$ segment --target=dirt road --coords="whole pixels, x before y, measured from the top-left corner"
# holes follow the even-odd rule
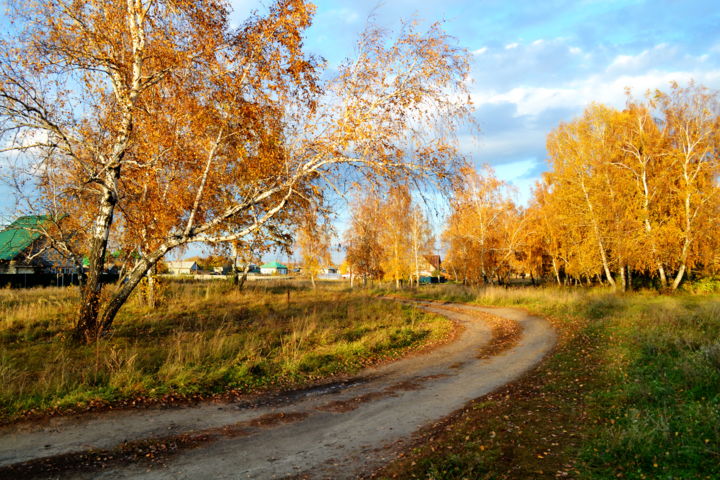
[[[43,478],[243,479],[248,478],[351,478],[380,466],[392,457],[419,428],[450,414],[471,400],[483,395],[516,378],[539,362],[555,343],[555,334],[548,322],[516,309],[418,303],[424,310],[447,316],[465,327],[456,340],[424,355],[415,355],[382,367],[362,372],[355,380],[270,398],[249,398],[247,402],[223,404],[208,403],[193,407],[114,412],[72,418],[56,418],[42,425],[33,424],[15,425],[0,430],[0,477],[13,478],[13,474]],[[66,466],[80,458],[112,458],[113,452],[133,450],[127,446],[171,443],[174,438],[189,446],[158,462],[109,462],[103,468]],[[478,354],[492,339],[492,329],[482,314],[491,314],[516,322],[522,330],[519,340],[513,347],[487,359]],[[55,473],[44,470],[44,465],[59,465],[67,470]]]

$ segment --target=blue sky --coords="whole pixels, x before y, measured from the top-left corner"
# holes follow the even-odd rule
[[[476,117],[481,130],[479,138],[465,136],[461,139],[464,153],[477,164],[488,163],[495,168],[498,176],[516,185],[521,203],[527,202],[532,184],[546,167],[545,136],[561,121],[569,120],[580,113],[589,102],[598,101],[622,108],[625,101],[624,90],[629,86],[638,97],[648,89],[667,88],[672,79],[684,84],[691,79],[714,89],[720,89],[720,8],[717,1],[669,0],[660,1],[568,0],[533,1],[411,0],[318,0],[314,24],[307,34],[306,44],[309,51],[325,58],[331,68],[353,54],[355,40],[372,13],[385,28],[398,29],[401,20],[414,17],[427,22],[443,20],[447,31],[457,38],[457,43],[472,52],[472,96],[477,110]],[[265,10],[268,0],[236,0],[232,2],[234,21],[239,24],[252,9]],[[337,230],[342,231],[345,215],[341,215]]]
[[[315,23],[308,33],[306,45],[310,51],[326,58],[331,67],[352,54],[355,40],[373,11],[380,24],[390,29],[397,28],[401,20],[415,16],[424,21],[444,20],[447,31],[457,38],[458,44],[472,52],[473,98],[481,131],[479,138],[463,137],[462,143],[465,153],[477,163],[490,163],[500,177],[518,186],[520,202],[527,201],[531,186],[545,168],[545,136],[560,122],[580,114],[586,105],[594,101],[622,107],[625,101],[624,89],[629,86],[638,97],[648,89],[667,88],[672,79],[684,84],[691,78],[713,89],[720,89],[720,7],[716,1],[631,1],[597,0],[502,1],[443,0],[439,1],[387,0],[383,2],[368,0],[318,0]],[[244,18],[249,11],[267,4],[253,0],[235,0],[235,19]]]
[[[447,31],[457,39],[458,44],[472,52],[472,95],[481,132],[478,138],[462,137],[463,152],[477,164],[490,163],[499,177],[515,185],[520,203],[528,202],[531,187],[546,168],[545,137],[558,123],[576,117],[591,102],[602,102],[621,108],[626,101],[625,90],[628,86],[637,97],[649,89],[667,89],[673,79],[683,84],[692,79],[711,88],[720,89],[720,6],[717,1],[680,1],[552,0],[548,1],[398,0],[318,0],[315,21],[307,36],[307,49],[326,58],[332,67],[353,53],[355,39],[372,13],[385,28],[396,29],[402,19],[415,17],[428,22],[443,20]],[[256,0],[237,0],[234,5],[240,18],[251,8],[263,8]],[[434,219],[436,231],[441,228],[442,219]]]

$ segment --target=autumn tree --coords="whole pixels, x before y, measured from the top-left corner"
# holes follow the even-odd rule
[[[364,195],[358,196],[352,203],[350,223],[345,233],[345,244],[346,258],[352,286],[353,286],[355,276],[361,277],[365,283],[367,279],[380,278],[383,274],[381,263],[384,251],[380,240],[381,236],[382,224],[379,220],[378,213],[380,209],[380,200],[375,191],[371,190]]]
[[[626,108],[621,111],[600,105],[590,105],[581,117],[560,125],[547,137],[551,170],[545,176],[543,185],[536,190],[533,209],[534,228],[544,236],[548,254],[553,258],[553,265],[562,260],[565,273],[588,281],[599,272],[612,287],[630,288],[634,273],[659,280],[660,287],[677,289],[690,267],[705,268],[713,263],[713,248],[717,241],[712,233],[717,226],[719,161],[720,105],[717,93],[692,84],[684,89],[673,83],[670,93],[658,91],[647,94],[644,102],[629,98]],[[559,271],[555,268],[556,277],[559,282]]]
[[[675,260],[676,272],[671,287],[677,289],[688,268],[698,261],[692,258],[693,249],[698,247],[698,243],[710,232],[701,230],[714,210],[713,204],[718,198],[718,187],[717,180],[720,172],[720,100],[717,93],[711,92],[706,88],[692,84],[685,89],[674,83],[670,93],[656,92],[655,101],[664,121],[664,131],[668,143],[667,154],[670,160],[674,182],[670,184],[670,193],[675,201],[678,222],[679,252]]]
[[[381,203],[380,209],[377,213],[377,221],[381,224],[380,241],[383,246],[383,253],[381,264],[385,279],[394,282],[396,290],[400,288],[402,279],[411,277],[413,271],[411,265],[412,251],[411,247],[412,243],[410,236],[412,209],[412,200],[409,190],[405,184],[391,188],[385,201]]]
[[[618,112],[617,120],[620,124],[621,132],[618,147],[621,153],[613,159],[613,165],[631,174],[627,192],[635,192],[629,197],[637,199],[635,205],[630,207],[634,211],[630,214],[640,222],[640,232],[631,232],[638,239],[637,244],[645,248],[649,248],[649,252],[638,252],[634,267],[641,269],[656,269],[662,289],[668,287],[666,265],[669,259],[663,255],[663,239],[667,233],[667,227],[671,225],[668,207],[669,196],[666,191],[672,180],[670,157],[666,154],[667,140],[663,132],[663,126],[656,122],[651,111],[647,106],[629,99],[627,107],[623,112]]]
[[[561,197],[567,211],[565,219],[588,240],[577,245],[581,248],[588,248],[592,251],[577,252],[576,258],[584,260],[575,268],[577,273],[597,270],[596,265],[601,269],[608,283],[614,287],[615,281],[612,272],[613,267],[610,249],[612,215],[608,215],[606,209],[609,205],[603,172],[608,166],[607,155],[611,153],[609,146],[612,139],[607,120],[612,111],[600,105],[591,105],[584,113],[582,117],[574,121],[562,124],[548,135],[547,146],[551,167],[550,180],[553,185],[554,194]]]
[[[487,283],[502,282],[512,270],[511,264],[520,250],[524,225],[523,215],[513,201],[510,187],[504,182],[497,179],[491,167],[484,165],[480,171],[467,167],[463,169],[460,183],[455,188],[451,203],[451,212],[443,238],[447,248],[447,256],[446,265],[453,270],[460,273],[464,282],[475,283]]]
[[[409,188],[405,185],[390,187],[387,192],[379,193],[374,190],[359,197],[353,204],[351,221],[346,233],[346,259],[351,275],[358,275],[364,278],[383,278],[394,283],[396,288],[400,288],[401,282],[405,279],[419,283],[419,274],[424,255],[432,251],[433,237],[423,210],[415,200]]]
[[[527,228],[526,247],[530,268],[535,270],[538,277],[545,275],[545,258],[549,259],[551,273],[557,284],[562,285],[563,280],[569,260],[569,227],[563,220],[561,212],[565,209],[563,205],[559,205],[550,189],[550,185],[546,181],[542,180],[536,183],[531,201],[526,213]]]
[[[309,276],[313,287],[316,288],[315,278],[322,272],[324,266],[330,265],[331,259],[330,249],[332,240],[332,231],[329,224],[321,222],[315,210],[310,209],[304,216],[298,230],[296,238],[296,245],[299,251],[301,258],[303,273]]]
[[[424,255],[431,254],[434,250],[434,238],[426,216],[423,211],[420,205],[416,204],[411,206],[408,222],[408,233],[410,252],[411,267],[414,281],[416,285],[420,285],[420,269]]]
[[[223,248],[229,248],[232,261],[232,280],[233,284],[238,290],[242,290],[247,280],[253,262],[258,263],[261,259],[263,254],[278,246],[276,242],[269,242],[258,235],[250,236],[223,244]],[[281,247],[285,243],[280,243]]]
[[[361,36],[356,57],[340,66],[336,75],[322,81],[320,63],[303,51],[302,34],[310,24],[315,7],[301,0],[276,0],[265,15],[254,15],[236,30],[229,25],[229,6],[221,0],[146,1],[55,0],[12,5],[18,31],[4,35],[0,63],[0,109],[3,142],[17,154],[12,183],[30,207],[52,215],[72,217],[77,245],[65,244],[57,248],[77,257],[88,255],[89,263],[76,325],[76,336],[90,342],[111,326],[116,314],[143,277],[170,251],[193,242],[218,243],[235,241],[257,234],[273,238],[287,234],[313,198],[320,202],[329,189],[342,189],[340,179],[356,182],[415,180],[446,181],[459,162],[454,133],[471,111],[466,96],[467,55],[435,24],[422,33],[415,24],[406,24],[395,37],[371,25]],[[121,282],[105,288],[100,280],[111,240],[138,255]],[[413,151],[408,151],[403,140],[416,133]]]

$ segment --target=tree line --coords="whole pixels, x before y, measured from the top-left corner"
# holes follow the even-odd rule
[[[640,100],[628,96],[626,107],[621,110],[598,104],[589,105],[580,117],[556,127],[547,137],[549,170],[536,185],[528,208],[517,207],[507,184],[496,179],[489,167],[480,172],[465,169],[451,199],[452,211],[443,237],[447,252],[446,266],[457,279],[471,283],[504,283],[511,274],[524,273],[532,279],[551,278],[558,283],[606,284],[623,290],[638,282],[664,289],[677,289],[688,275],[714,275],[720,266],[718,230],[720,209],[718,178],[720,174],[720,100],[717,92],[692,83],[684,88],[674,83],[668,92],[652,91]]]
[[[414,199],[408,185],[397,185],[382,193],[373,191],[360,196],[353,202],[351,220],[345,235],[346,263],[353,284],[355,277],[361,278],[365,284],[368,279],[381,279],[391,282],[398,288],[406,282],[410,285],[420,284],[421,271],[428,265],[425,256],[435,254],[435,240],[422,206]]]

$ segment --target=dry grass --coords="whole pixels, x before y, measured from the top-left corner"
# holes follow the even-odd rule
[[[476,401],[423,436],[420,446],[386,468],[379,478],[411,478],[443,480],[472,478],[495,479],[545,479],[568,478],[594,480],[619,479],[720,479],[720,305],[718,295],[659,295],[651,291],[617,295],[605,289],[561,288],[468,288],[455,284],[419,289],[414,295],[441,300],[461,300],[490,305],[518,306],[551,318],[560,333],[560,342],[553,355],[525,378]]]
[[[251,285],[240,292],[223,282],[209,283],[176,283],[165,286],[164,301],[155,311],[145,307],[139,298],[133,298],[121,312],[110,335],[90,347],[72,344],[68,336],[77,302],[76,289],[0,290],[0,416],[7,420],[32,410],[63,409],[97,403],[127,402],[137,398],[164,398],[168,396],[205,396],[229,391],[246,392],[257,389],[299,385],[323,376],[355,371],[363,366],[446,337],[452,328],[448,320],[421,312],[413,307],[375,299],[366,292],[344,290],[341,286],[328,286],[314,291],[301,284],[266,282]]]

